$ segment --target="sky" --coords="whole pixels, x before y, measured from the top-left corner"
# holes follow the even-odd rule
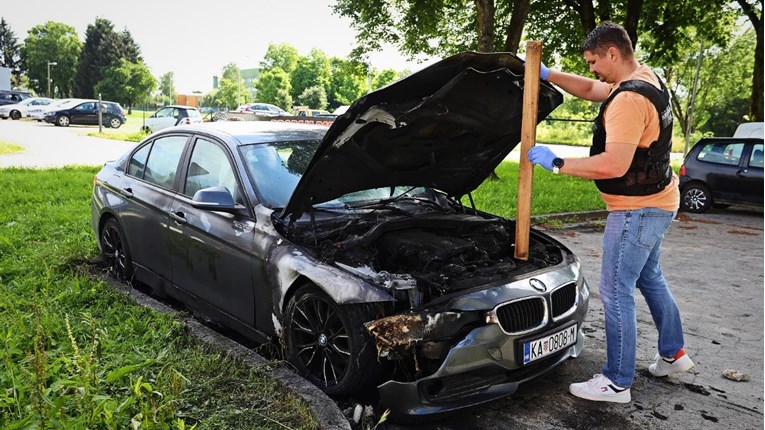
[[[308,55],[312,48],[322,49],[328,56],[347,57],[354,45],[354,33],[349,19],[333,14],[331,8],[335,0],[232,0],[189,2],[133,0],[129,2],[102,0],[68,0],[65,6],[53,7],[45,0],[6,3],[0,13],[21,43],[31,28],[49,21],[61,22],[73,26],[84,43],[87,26],[94,23],[97,17],[109,19],[117,32],[128,29],[139,46],[145,62],[157,78],[167,72],[173,72],[177,93],[208,92],[212,87],[213,76],[220,75],[224,66],[233,62],[243,69],[258,67],[270,43],[286,43],[295,47],[301,55]],[[408,61],[392,45],[369,55],[373,68],[416,71],[439,59],[421,58],[417,61]]]

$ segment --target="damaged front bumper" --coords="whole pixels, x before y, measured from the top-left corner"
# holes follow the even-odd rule
[[[555,286],[543,293],[530,288],[530,278],[464,295],[448,303],[443,312],[429,312],[395,315],[367,323],[367,329],[375,339],[380,359],[395,360],[407,352],[411,353],[416,377],[407,381],[391,380],[377,386],[383,404],[395,418],[437,414],[475,405],[512,394],[520,384],[550,371],[568,359],[579,356],[584,347],[585,337],[581,326],[588,308],[589,287],[579,273],[578,263],[563,269],[533,277],[534,281]],[[574,324],[577,328],[576,341],[569,346],[528,364],[523,364],[523,343],[557,333]],[[523,330],[507,330],[511,321],[499,322],[496,308],[519,302],[544,303],[544,314],[534,328]],[[556,308],[556,301],[566,294],[565,287],[575,286],[576,295],[569,309]],[[439,364],[436,368],[427,369],[427,361],[438,356]]]

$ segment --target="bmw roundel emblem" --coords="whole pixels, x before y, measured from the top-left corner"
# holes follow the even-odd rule
[[[541,281],[535,278],[531,278],[529,281],[530,286],[536,290],[540,292],[546,292],[547,288],[545,284]]]

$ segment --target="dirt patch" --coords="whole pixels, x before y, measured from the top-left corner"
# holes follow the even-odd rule
[[[698,229],[698,226],[694,226],[680,225],[682,226],[678,226],[678,228],[689,230],[693,230]]]

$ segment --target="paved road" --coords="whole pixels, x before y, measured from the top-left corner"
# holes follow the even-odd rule
[[[61,167],[67,165],[102,165],[107,161],[114,160],[136,144],[135,143],[87,136],[86,134],[99,131],[97,126],[81,126],[57,127],[51,124],[25,120],[20,121],[0,120],[0,140],[17,144],[24,147],[23,151],[4,155],[0,155],[0,167]]]
[[[631,404],[605,404],[577,399],[566,392],[568,384],[588,379],[600,371],[605,355],[605,333],[598,289],[601,228],[591,225],[549,232],[567,245],[581,258],[584,272],[593,292],[585,327],[589,334],[586,352],[544,377],[526,384],[513,396],[454,415],[444,420],[418,426],[386,425],[388,430],[541,429],[710,429],[746,429],[763,428],[763,210],[728,209],[701,215],[681,213],[667,233],[661,265],[682,313],[687,351],[697,365],[691,373],[669,378],[653,378],[646,371],[656,351],[657,336],[644,299],[637,293],[638,315],[638,350],[637,375],[633,388]],[[723,378],[722,371],[734,368],[751,376],[750,382],[736,382]]]

